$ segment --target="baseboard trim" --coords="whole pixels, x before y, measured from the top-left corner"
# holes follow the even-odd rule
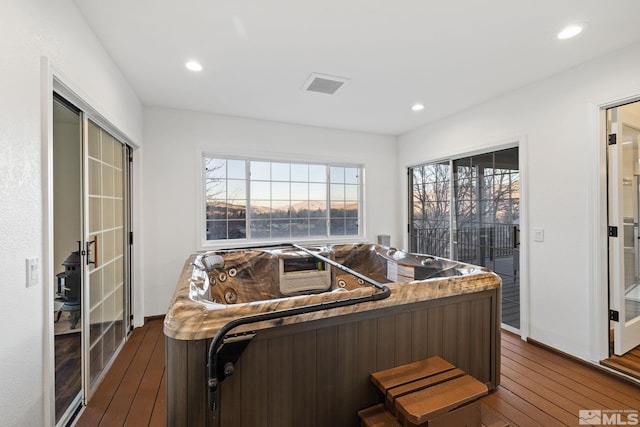
[[[153,321],[160,320],[164,321],[165,317],[165,315],[163,314],[161,315],[145,316],[144,319],[144,324],[145,324],[150,321]]]
[[[634,378],[608,367],[598,363],[588,361],[572,355],[550,346],[542,343],[530,338],[529,337],[526,341],[531,344],[545,350],[556,354],[569,360],[574,361],[586,367],[588,367],[609,375],[610,376],[624,381],[635,386],[639,386],[640,380]]]

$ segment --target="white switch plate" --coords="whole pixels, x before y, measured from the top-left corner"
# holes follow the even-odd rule
[[[533,231],[533,240],[537,242],[543,242],[544,240],[544,229],[542,228],[534,228]]]
[[[38,284],[39,268],[39,261],[37,257],[33,258],[26,259],[26,286],[29,287],[34,286]]]

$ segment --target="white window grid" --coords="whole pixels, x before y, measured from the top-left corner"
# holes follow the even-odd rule
[[[204,153],[202,157],[204,190],[203,195],[203,222],[204,246],[228,242],[270,242],[288,240],[325,240],[345,238],[361,238],[363,226],[363,166],[353,164],[319,163],[230,157]],[[210,197],[209,190],[216,179],[225,186],[216,197]],[[225,172],[216,174],[207,168],[212,166],[211,161],[224,162]],[[304,186],[308,187],[304,197],[295,196]],[[212,230],[213,226],[224,227],[226,231]],[[306,179],[300,175],[300,171],[307,169]],[[269,189],[267,199],[259,194],[266,194],[265,188]],[[269,175],[263,174],[266,166],[269,170]],[[215,200],[222,203],[216,209]],[[222,212],[222,205],[226,206],[226,212]]]

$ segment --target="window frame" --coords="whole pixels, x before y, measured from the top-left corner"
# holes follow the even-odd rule
[[[198,158],[200,167],[199,184],[197,232],[200,250],[221,248],[242,247],[290,242],[309,244],[335,243],[361,241],[364,237],[365,223],[364,200],[365,188],[365,168],[363,164],[343,162],[323,161],[311,161],[294,158],[239,156],[207,151],[201,151]],[[290,165],[319,165],[326,168],[326,191],[325,195],[326,209],[326,234],[319,236],[282,237],[256,238],[251,236],[251,162],[286,163]],[[246,192],[245,196],[246,210],[245,226],[246,232],[246,238],[208,240],[207,235],[207,159],[238,160],[245,162],[245,178]],[[331,167],[354,168],[358,169],[357,184],[357,217],[358,233],[353,235],[331,235],[331,182],[330,171]],[[297,183],[290,176],[288,183]],[[273,182],[270,176],[269,182]]]

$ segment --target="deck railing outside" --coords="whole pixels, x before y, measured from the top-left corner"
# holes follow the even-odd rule
[[[413,229],[412,238],[412,247],[414,252],[455,259],[460,261],[481,264],[483,260],[507,257],[513,255],[514,247],[514,224],[495,224],[491,226],[478,227],[474,225],[457,229],[454,237],[454,254],[450,254],[450,231],[448,227],[436,228]]]

